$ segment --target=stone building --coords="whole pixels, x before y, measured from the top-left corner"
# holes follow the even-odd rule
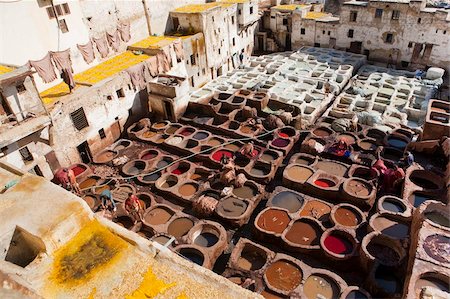
[[[369,60],[382,62],[403,67],[409,67],[413,68],[429,66],[438,66],[448,70],[450,65],[448,54],[450,43],[450,21],[449,12],[443,9],[426,7],[426,1],[385,1],[372,0],[368,1],[351,1],[343,3],[339,19],[326,15],[313,18],[306,18],[299,14],[292,14],[292,44],[295,49],[305,45],[314,46],[329,47],[367,55]]]

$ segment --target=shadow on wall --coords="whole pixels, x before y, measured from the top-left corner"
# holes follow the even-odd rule
[[[325,1],[324,10],[326,12],[331,13],[334,15],[339,15],[341,8],[342,4],[348,0],[327,0]]]
[[[148,94],[147,89],[142,89],[144,90],[139,91],[135,96],[132,107],[129,110],[128,118],[123,127],[122,132],[126,132],[128,128],[128,127],[145,117],[149,117],[150,111],[148,103]]]

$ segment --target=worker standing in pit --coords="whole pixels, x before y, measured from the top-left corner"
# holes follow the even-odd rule
[[[108,189],[105,190],[101,192],[100,196],[102,207],[105,210],[110,210],[111,210],[111,208],[114,213],[117,209],[115,201],[113,200],[111,191]]]
[[[131,193],[130,192],[129,196],[125,202],[125,208],[128,213],[134,220],[135,225],[138,221],[142,221],[142,207],[140,202],[137,196]]]

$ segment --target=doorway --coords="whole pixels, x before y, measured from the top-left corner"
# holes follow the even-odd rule
[[[329,43],[329,48],[330,48],[334,49],[336,45],[336,38],[331,38],[330,36]]]
[[[292,46],[291,43],[291,35],[289,34],[287,34],[285,40],[285,50],[290,51]]]
[[[174,118],[173,106],[172,106],[171,102],[167,101],[164,101],[164,105],[165,115],[166,119],[172,121],[177,121]]]
[[[92,156],[87,141],[86,141],[77,146],[77,149],[80,155],[82,162],[88,164],[86,163],[90,163],[92,160]]]

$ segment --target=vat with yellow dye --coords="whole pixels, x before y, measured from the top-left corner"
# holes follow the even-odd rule
[[[124,251],[132,246],[100,224],[97,220],[93,220],[85,226],[69,241],[54,253],[54,261],[49,281],[57,285],[57,287],[72,287],[84,284],[103,271],[108,271],[109,268],[119,261]]]

